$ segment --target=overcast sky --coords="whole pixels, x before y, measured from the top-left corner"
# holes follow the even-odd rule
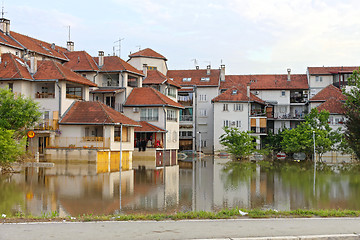
[[[53,42],[64,47],[68,38],[68,26],[71,26],[71,40],[75,42],[75,50],[85,50],[94,57],[100,49],[107,55],[113,53],[114,42],[120,38],[124,38],[121,42],[121,57],[126,61],[130,52],[149,47],[168,58],[168,69],[194,69],[194,58],[202,69],[211,62],[212,68],[219,68],[221,62],[226,65],[226,74],[259,74],[286,73],[286,68],[291,68],[293,73],[305,73],[308,66],[356,66],[360,64],[360,18],[359,14],[360,0],[248,0],[120,0],[85,1],[67,0],[3,0],[5,8],[5,17],[11,20],[11,30],[49,42]]]

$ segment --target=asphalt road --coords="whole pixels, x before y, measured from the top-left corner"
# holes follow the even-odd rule
[[[252,237],[268,237],[261,239],[274,239],[269,237],[282,237],[276,239],[360,239],[360,218],[294,218],[288,219],[283,218],[279,219],[248,219],[226,220],[206,220],[158,221],[110,222],[95,222],[75,223],[71,222],[55,223],[32,223],[10,224],[0,224],[0,240],[10,240],[25,239],[29,240],[52,239],[129,239],[133,240],[142,239],[235,239],[239,238],[244,239],[248,239]],[[318,235],[331,235],[329,238],[321,237]],[[306,238],[302,238],[298,236],[309,236]],[[313,238],[315,234],[317,237]],[[287,236],[286,238],[280,236]]]

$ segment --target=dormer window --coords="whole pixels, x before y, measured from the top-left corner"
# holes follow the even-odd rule
[[[232,95],[236,95],[237,94],[237,90],[235,89],[233,90],[232,91]]]
[[[183,82],[190,82],[191,80],[191,78],[183,78]]]
[[[203,77],[202,76],[201,81],[209,81],[211,79],[208,77]]]

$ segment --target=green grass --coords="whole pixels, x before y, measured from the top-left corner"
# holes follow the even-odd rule
[[[76,216],[69,216],[61,219],[56,211],[49,214],[43,214],[39,216],[26,215],[21,213],[17,213],[12,216],[8,216],[0,218],[0,222],[12,222],[55,221],[85,222],[94,221],[132,221],[151,220],[155,221],[172,220],[201,219],[226,219],[249,218],[293,218],[304,217],[308,218],[313,217],[360,217],[360,211],[348,210],[307,210],[301,209],[289,211],[264,210],[256,209],[248,210],[246,209],[233,208],[235,209],[226,209],[216,212],[197,211],[195,212],[182,212],[171,214],[150,214],[108,215],[97,215],[87,214]],[[249,213],[245,216],[242,216],[239,212],[239,210]]]

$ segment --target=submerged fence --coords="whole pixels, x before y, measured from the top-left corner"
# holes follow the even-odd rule
[[[56,137],[49,142],[48,148],[77,148],[102,149],[109,149],[110,147],[110,138],[98,137]]]

